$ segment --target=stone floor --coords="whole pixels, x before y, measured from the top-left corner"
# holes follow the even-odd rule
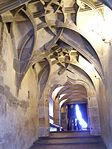
[[[84,133],[80,132],[81,133],[73,132],[75,133],[71,132],[67,133],[61,132],[63,133],[59,132],[61,133],[51,133],[49,137],[47,138],[48,137],[44,138],[41,138],[33,144],[33,146],[29,149],[58,149],[56,148],[61,149],[66,149],[64,148],[69,149],[106,149],[106,147],[101,137],[99,136],[92,136],[87,132],[82,132]]]

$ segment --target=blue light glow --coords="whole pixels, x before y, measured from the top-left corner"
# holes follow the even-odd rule
[[[53,100],[54,99],[50,98],[49,103],[49,114],[52,118],[53,116]]]
[[[76,116],[79,121],[80,126],[81,124],[82,129],[87,129],[87,124],[83,118],[78,104],[77,106],[76,104],[75,108],[76,112]]]

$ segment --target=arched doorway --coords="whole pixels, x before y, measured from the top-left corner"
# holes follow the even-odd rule
[[[66,82],[66,83],[61,86],[62,85],[60,85],[54,89],[53,88],[52,94],[56,96],[52,97],[52,104],[53,102],[52,108],[53,110],[52,125],[50,125],[53,129],[51,130],[56,131],[89,131],[90,133],[95,135],[100,134],[100,127],[99,114],[97,102],[97,98],[94,91],[82,81],[82,82],[80,81],[74,82],[74,85],[72,81],[70,82]],[[75,117],[77,120],[80,120],[80,116],[78,119],[77,115],[78,116],[76,108],[78,106],[79,111],[80,109],[82,120],[83,118],[83,123],[86,123],[86,127],[81,125],[79,129],[77,125],[78,125],[78,123],[75,127]],[[70,116],[69,117],[69,113],[72,113]],[[93,111],[96,111],[96,113],[93,113]],[[74,120],[73,122],[74,124],[73,124],[72,124],[72,120]],[[95,119],[97,121],[92,121]],[[80,125],[82,122],[82,121],[80,121]],[[74,111],[74,115],[73,116],[73,111]],[[71,111],[69,110],[72,109]],[[70,79],[68,80],[70,81]],[[55,95],[54,93],[55,91]],[[70,117],[71,115],[71,119]]]
[[[85,102],[73,102],[75,103],[64,104],[64,106],[62,106],[61,113],[61,124],[63,128],[63,130],[68,131],[85,131],[89,130],[88,119],[88,110],[87,103]]]
[[[89,128],[88,117],[88,108],[87,93],[86,89],[83,85],[79,84],[73,84],[69,82],[66,82],[65,85],[65,89],[59,91],[58,95],[60,95],[60,104],[61,104],[60,108],[61,114],[61,125],[64,131],[80,131],[87,130]],[[66,97],[66,101],[65,99]],[[84,126],[85,125],[87,126]]]

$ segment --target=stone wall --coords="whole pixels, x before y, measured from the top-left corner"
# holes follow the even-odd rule
[[[17,94],[16,89],[15,72],[13,68],[13,51],[12,44],[10,36],[7,31],[6,26],[2,24],[0,24],[0,34],[1,32],[0,39],[0,149],[28,149],[37,138],[38,140],[38,111],[37,113],[38,107],[37,85],[36,83],[34,70],[31,67],[28,71],[23,81],[22,80],[21,88],[18,95]]]
[[[100,115],[100,119],[102,131],[102,136],[106,144],[108,149],[111,149],[112,147],[112,104],[112,79],[111,75],[112,71],[112,64],[111,66],[112,60],[112,47],[111,43],[112,35],[110,24],[112,24],[112,11],[107,8],[103,8],[100,12],[98,9],[99,13],[99,14],[97,12],[93,11],[92,10],[89,14],[87,11],[82,14],[83,13],[79,13],[78,16],[78,24],[81,29],[82,32],[91,43],[95,49],[99,57],[102,64],[104,73],[104,77],[103,81],[96,77],[97,83],[95,82],[94,81],[95,85],[98,99],[98,103]],[[102,41],[102,37],[103,38],[107,39],[107,41]],[[102,15],[99,15],[101,12],[102,10]],[[89,24],[88,22],[89,20]]]
[[[111,149],[112,147],[112,79],[111,75],[112,71],[112,53],[111,49],[112,51],[112,46],[108,45],[108,47],[105,52],[104,55],[104,65],[105,81],[104,79],[105,83],[105,89],[101,84],[100,88],[102,93],[101,101],[102,99],[102,115],[103,113],[102,121],[103,119],[102,125],[104,125],[103,127],[107,128],[102,130],[104,130],[104,136],[106,143],[108,147],[108,149]],[[106,93],[106,97],[104,96],[104,92]]]
[[[0,26],[0,149],[27,149],[31,146],[34,141],[38,139],[38,135],[44,135],[48,134],[48,95],[43,96],[39,103],[38,98],[38,90],[37,77],[33,68],[30,68],[26,74],[22,82],[20,90],[18,96],[16,90],[15,71],[13,67],[14,50],[12,44],[11,38],[7,31],[7,29],[5,25],[1,23]],[[89,14],[86,10],[83,14],[79,13],[77,21],[78,20],[77,24],[80,28],[81,32],[91,43],[95,49],[101,61],[103,67],[104,73],[104,83],[99,81],[99,84],[96,84],[96,86],[98,97],[98,102],[100,114],[100,118],[102,130],[102,134],[105,141],[107,145],[108,149],[111,149],[112,144],[111,140],[112,136],[112,79],[111,75],[112,71],[111,65],[112,61],[112,47],[111,43],[104,43],[101,38],[99,32],[101,23],[103,23],[103,17],[101,18],[97,12],[91,11]],[[38,38],[36,38],[36,49],[41,48],[43,44],[47,43],[52,37],[52,36],[47,33],[44,29],[38,30]],[[56,81],[54,77],[51,78],[51,82],[64,84],[68,79],[64,76],[62,80],[59,75],[55,75],[56,78],[58,78]],[[41,69],[37,63],[36,73],[38,74]],[[56,70],[55,65],[52,69],[52,74],[54,75]],[[109,14],[109,19],[112,18]],[[48,87],[46,91],[48,94]],[[36,22],[37,24],[38,20],[37,18]],[[41,106],[38,108],[38,104]],[[110,28],[107,26],[108,30]],[[38,133],[38,128],[40,130]],[[68,0],[65,2],[68,3]],[[40,119],[40,123],[38,122]],[[19,35],[15,36],[18,37]],[[103,15],[103,10],[102,13]]]

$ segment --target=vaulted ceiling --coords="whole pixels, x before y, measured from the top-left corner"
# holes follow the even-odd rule
[[[0,14],[1,14],[7,11],[12,10],[19,7],[19,6],[29,3],[38,1],[40,0],[20,0],[22,1],[14,0],[0,0]],[[78,0],[78,1],[80,4],[82,10],[90,9],[88,8],[91,7],[95,8],[99,7],[103,4],[107,5],[108,7],[112,8],[112,4],[111,0],[89,0],[91,1],[87,0]],[[41,2],[45,2],[43,1],[47,2],[50,2],[50,0],[41,0]]]
[[[98,11],[98,7],[99,8],[103,7],[103,4],[107,5],[111,10],[112,6],[112,2],[108,0],[76,0],[78,1],[70,0],[20,0],[22,1],[14,0],[0,0],[0,6],[1,22],[4,22],[6,25],[9,33],[13,41],[14,51],[15,49],[14,56],[14,68],[16,72],[17,88],[19,92],[20,85],[28,69],[33,65],[34,66],[37,62],[41,66],[41,70],[38,77],[39,81],[41,95],[44,89],[48,79],[51,70],[51,66],[56,65],[58,66],[58,75],[62,75],[65,70],[70,71],[69,68],[75,69],[80,72],[83,71],[86,73],[84,75],[88,77],[92,83],[93,83],[90,77],[80,65],[79,62],[79,56],[82,56],[85,60],[91,64],[93,64],[95,69],[101,78],[103,78],[103,71],[101,62],[99,57],[96,51],[92,45],[80,31],[77,24],[77,13],[85,11],[92,10]],[[71,85],[71,93],[74,88],[74,85]],[[41,30],[45,34],[41,34]],[[83,96],[83,93],[79,94]],[[73,95],[76,94],[74,91]],[[70,94],[68,95],[72,98]],[[69,96],[67,95],[66,99]],[[40,44],[38,45],[38,41]],[[68,85],[65,86],[68,87]],[[19,32],[19,37],[18,35]]]

